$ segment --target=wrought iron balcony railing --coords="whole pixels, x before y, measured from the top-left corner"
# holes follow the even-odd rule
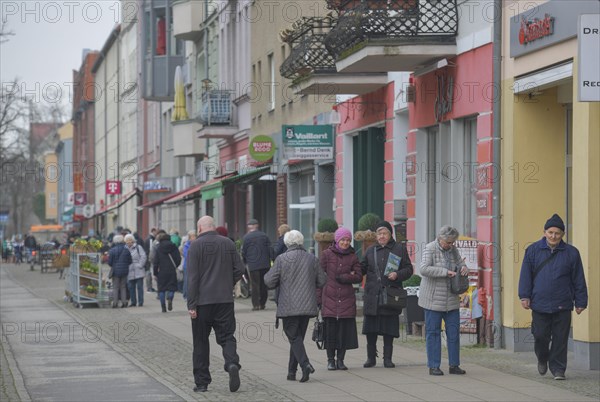
[[[339,15],[336,26],[332,28],[328,36],[323,40],[326,47],[337,61],[349,52],[351,53],[363,44],[368,42],[381,43],[388,43],[392,40],[399,42],[406,41],[407,43],[454,42],[458,29],[458,9],[456,0],[329,0],[328,6],[338,11]]]
[[[304,18],[295,23],[292,28],[284,31],[280,35],[282,40],[290,44],[292,48],[290,55],[286,58],[280,67],[280,72],[282,76],[290,79],[295,79],[311,73],[336,73],[334,57],[326,50],[323,41],[328,34],[335,23],[335,18],[331,15],[324,17],[320,17]]]

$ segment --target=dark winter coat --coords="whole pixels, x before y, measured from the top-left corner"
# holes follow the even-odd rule
[[[266,234],[259,230],[255,230],[246,234],[243,239],[241,252],[244,263],[247,265],[249,271],[252,271],[270,268],[272,259],[272,250],[270,240]]]
[[[279,293],[276,317],[309,316],[313,317],[317,315],[317,298],[316,289],[323,287],[326,281],[325,274],[319,265],[319,261],[314,255],[309,253],[301,246],[292,246],[283,254],[276,258],[274,265],[265,275],[264,280],[267,287],[271,289],[279,287]]]
[[[172,243],[169,235],[159,236],[159,241],[154,255],[153,266],[154,275],[157,279],[158,292],[171,291],[177,291],[177,282],[176,269],[179,265],[181,261],[181,256],[176,245]]]
[[[545,238],[543,238],[527,247],[521,269],[519,284],[519,299],[530,299],[530,306],[532,310],[541,313],[554,313],[567,310],[571,311],[574,306],[580,308],[587,308],[588,302],[588,295],[581,257],[577,248],[561,241],[554,251],[556,254],[539,272],[533,280],[533,270],[552,255]]]
[[[287,247],[284,242],[283,237],[284,239],[284,236],[280,236],[277,241],[274,247],[274,252],[273,257],[274,259],[278,256],[282,254],[287,251]]]
[[[402,282],[410,277],[413,273],[413,269],[405,243],[396,243],[392,238],[384,247],[377,243],[367,249],[361,263],[363,275],[367,275],[364,292],[364,314],[372,316],[381,315],[398,315],[398,311],[392,311],[384,309],[378,308],[378,295],[382,286],[390,286],[402,287]],[[383,274],[390,252],[401,257],[400,266],[398,270],[398,276],[395,281],[391,281]],[[378,261],[376,266],[375,259],[375,253],[376,251]],[[381,277],[381,282],[377,279]]]
[[[124,243],[117,243],[109,250],[108,265],[112,267],[113,277],[127,277],[129,272],[129,267],[132,263],[132,259],[131,255],[129,251]]]
[[[355,291],[352,284],[361,282],[362,278],[361,265],[353,249],[349,248],[350,253],[343,253],[338,250],[334,244],[322,253],[320,260],[321,269],[325,272],[327,279],[325,286],[317,291],[319,303],[321,304],[321,312],[323,317],[344,318],[354,318],[356,315],[356,300]]]
[[[241,279],[244,272],[244,267],[234,242],[230,239],[220,235],[215,231],[207,231],[199,235],[197,239],[191,242],[187,255],[187,299],[188,309],[193,310],[198,306],[212,304],[233,303],[233,288],[236,282]]]

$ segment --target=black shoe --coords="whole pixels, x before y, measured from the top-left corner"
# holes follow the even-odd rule
[[[461,375],[466,374],[466,371],[462,369],[458,366],[450,366],[449,369],[449,373],[452,374]]]
[[[287,378],[288,381],[296,381],[296,373],[288,373]]]
[[[348,370],[347,366],[345,366],[344,361],[342,359],[338,359],[337,362],[337,369],[340,370]]]
[[[376,365],[376,360],[374,359],[368,358],[363,365],[364,368],[368,368],[373,367]]]
[[[565,380],[566,378],[564,372],[560,371],[558,371],[553,374],[554,376],[554,380]]]
[[[260,310],[264,310],[266,306],[264,304],[260,306]]]
[[[162,312],[165,313],[167,312],[166,306],[165,304],[161,304]]]
[[[173,310],[172,300],[170,298],[168,301],[168,310],[171,311]]]
[[[327,370],[328,370],[332,371],[337,369],[334,359],[328,359]]]
[[[127,308],[128,307],[128,303],[127,302],[123,304],[122,304],[121,308]]]
[[[229,386],[230,392],[235,392],[239,389],[240,385],[239,368],[236,364],[231,364],[228,369],[229,377]]]
[[[436,376],[440,376],[444,375],[443,371],[438,367],[439,368],[429,368],[429,374],[432,375]]]
[[[313,366],[309,363],[307,363],[305,367],[302,368],[302,376],[300,380],[300,382],[307,382],[309,379],[310,374],[315,372],[315,370]]]
[[[538,361],[537,367],[539,374],[543,376],[547,373],[548,367],[547,362],[543,363]]]
[[[257,306],[253,306],[252,309],[252,311],[258,311],[259,309],[259,307]]]
[[[200,385],[196,385],[193,389],[193,391],[198,393],[202,392],[206,392],[207,390],[207,385],[201,384]]]
[[[136,307],[136,304],[131,304],[130,307]]]
[[[395,366],[395,364],[390,360],[392,359],[384,359],[384,367],[387,368],[394,368]]]

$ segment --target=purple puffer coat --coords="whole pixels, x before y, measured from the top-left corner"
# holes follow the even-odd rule
[[[355,291],[352,284],[362,282],[361,265],[352,248],[349,249],[350,252],[346,254],[342,253],[333,245],[322,253],[320,260],[321,267],[327,276],[327,281],[323,289],[318,289],[318,299],[321,306],[323,317],[344,318],[352,318],[356,316],[356,302]]]

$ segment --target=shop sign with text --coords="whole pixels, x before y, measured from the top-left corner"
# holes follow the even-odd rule
[[[284,125],[282,128],[282,140],[284,153],[284,157],[289,160],[298,159],[333,159],[334,155],[333,148],[333,129],[331,125]]]

